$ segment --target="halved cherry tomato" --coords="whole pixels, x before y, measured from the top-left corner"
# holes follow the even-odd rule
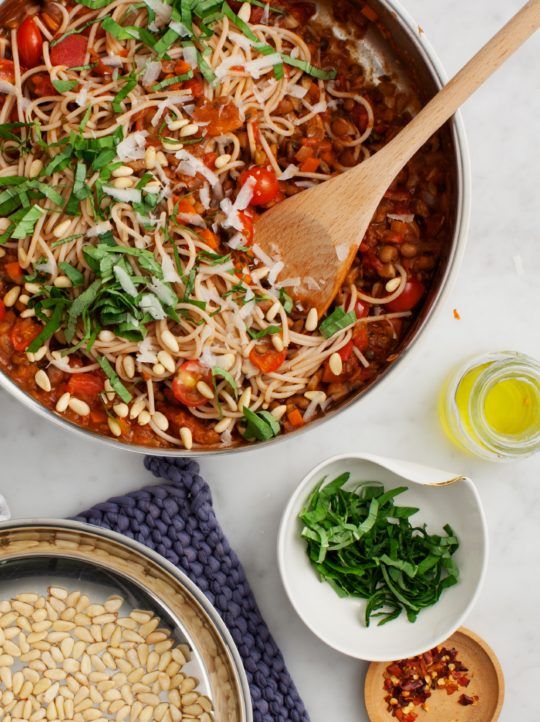
[[[17,32],[17,41],[19,54],[22,65],[27,68],[33,68],[41,64],[42,56],[43,36],[33,17],[27,17],[20,26]]]
[[[305,422],[301,413],[296,407],[288,413],[287,418],[290,424],[295,428],[299,428],[304,425]]]
[[[13,84],[15,82],[14,63],[10,60],[2,59],[0,62],[0,80]]]
[[[94,401],[104,389],[104,380],[103,376],[97,373],[88,372],[90,373],[80,373],[72,374],[67,384],[67,391],[74,396],[89,402]]]
[[[242,232],[249,246],[253,242],[254,236],[254,212],[248,209],[245,210],[239,212],[238,215],[241,221],[243,226],[243,230]]]
[[[363,318],[369,315],[369,313],[371,306],[370,304],[359,299],[356,302],[354,309],[358,319]]]
[[[4,319],[6,314],[6,308],[4,302],[0,300],[0,321],[1,323]]]
[[[205,165],[206,166],[211,169],[215,168],[215,161],[218,156],[219,155],[215,152],[209,152],[204,155],[203,161]]]
[[[264,205],[275,199],[279,192],[279,185],[275,172],[267,168],[254,166],[249,169],[244,171],[240,177],[240,185],[242,186],[250,179],[254,179],[253,194],[249,205]]]
[[[199,381],[203,381],[207,383],[211,383],[211,376],[209,370],[198,361],[194,360],[184,362],[178,371],[172,383],[172,391],[176,400],[188,407],[196,407],[204,404],[208,401],[196,388]]]
[[[10,334],[10,338],[14,348],[16,351],[21,352],[25,351],[33,340],[37,337],[42,330],[42,326],[34,321],[32,318],[18,318],[12,328]]]
[[[9,279],[14,283],[20,285],[23,283],[24,278],[22,269],[17,261],[12,261],[4,264],[4,269]]]
[[[352,340],[345,345],[338,352],[342,360],[342,361],[346,361],[352,357],[353,353],[353,348],[354,348]]]
[[[209,246],[216,252],[219,248],[219,241],[218,237],[214,232],[209,229],[203,229],[198,232],[199,236],[203,239],[205,243]]]
[[[52,65],[57,66],[62,65],[68,67],[74,67],[83,66],[87,50],[88,39],[84,36],[79,34],[74,34],[66,37],[53,47],[50,52],[50,57]]]
[[[251,362],[264,373],[270,373],[276,371],[282,364],[285,361],[287,354],[286,350],[278,351],[274,349],[270,349],[265,346],[260,347],[254,346],[249,356]]]
[[[400,312],[410,310],[416,306],[424,295],[425,289],[421,282],[414,278],[412,278],[407,281],[402,293],[398,297],[386,304],[386,308],[391,312]]]

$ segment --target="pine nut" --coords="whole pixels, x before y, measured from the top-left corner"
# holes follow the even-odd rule
[[[42,287],[41,284],[30,282],[26,283],[25,283],[24,287],[25,289],[28,293],[33,295],[41,292]]]
[[[341,375],[343,369],[343,365],[341,357],[339,353],[335,352],[330,355],[329,361],[329,367],[332,373],[337,376]]]
[[[14,286],[4,295],[3,300],[5,307],[13,307],[17,301],[21,290],[20,286]]]
[[[131,379],[135,377],[135,362],[132,356],[127,355],[123,357],[122,365],[126,376]]]
[[[20,313],[20,317],[23,318],[30,318],[35,316],[36,314],[34,309],[26,309]]]
[[[197,391],[205,398],[209,400],[214,399],[214,392],[207,383],[201,380],[197,382],[196,387]]]
[[[237,403],[237,407],[240,412],[245,407],[249,408],[252,392],[251,387],[247,387],[242,393]]]
[[[166,151],[171,153],[179,151],[183,148],[183,144],[177,141],[165,139],[162,142],[163,147]]]
[[[221,433],[227,430],[230,426],[233,420],[229,417],[225,417],[219,421],[214,427],[214,429],[217,433]]]
[[[58,288],[70,288],[72,287],[72,283],[70,279],[66,276],[64,275],[60,275],[55,278],[54,282],[54,286]]]
[[[180,129],[184,127],[189,124],[189,120],[184,118],[182,118],[177,120],[173,121],[168,124],[168,128],[172,131],[175,131]]]
[[[30,299],[30,297],[26,294],[21,294],[19,297],[19,303],[24,304],[22,305],[27,305]]]
[[[145,151],[145,155],[144,159],[146,169],[151,169],[155,167],[156,163],[156,150],[154,146],[149,146]]]
[[[267,313],[266,316],[267,320],[270,321],[274,320],[274,319],[280,310],[281,309],[281,305],[280,303],[276,301],[270,308]]]
[[[154,195],[159,193],[161,189],[161,185],[158,180],[153,180],[155,181],[150,182],[142,188],[143,193],[148,194],[154,194]]]
[[[133,175],[134,171],[130,166],[123,165],[111,171],[114,178],[127,177]]]
[[[401,283],[401,277],[398,276],[398,277],[390,279],[385,285],[385,289],[388,293],[392,293],[398,289]]]
[[[240,8],[238,12],[238,17],[242,19],[245,23],[249,22],[251,14],[251,7],[250,3],[246,2],[244,2]]]
[[[184,446],[187,450],[191,449],[193,445],[192,432],[188,427],[181,427],[179,431],[180,438]]]
[[[132,420],[138,417],[143,410],[146,404],[146,399],[143,397],[138,397],[133,403],[130,410],[129,418]]]
[[[305,331],[312,332],[316,330],[318,323],[318,313],[316,308],[311,308],[308,313],[306,318],[305,325]]]
[[[71,397],[70,392],[65,392],[58,400],[55,407],[56,411],[60,413],[64,413],[68,408]]]
[[[162,151],[157,151],[156,156],[156,163],[163,167],[167,167],[168,165],[168,161],[165,155]]]
[[[37,386],[46,392],[50,392],[52,387],[51,388],[51,383],[49,378],[47,374],[44,370],[41,369],[36,372],[35,377],[35,382]]]
[[[285,405],[281,405],[276,407],[271,411],[272,416],[278,420],[280,420],[285,414],[287,410],[287,406]]]
[[[168,351],[160,350],[157,355],[159,363],[168,371],[173,374],[176,369],[176,364],[174,359]]]
[[[98,339],[101,341],[106,342],[110,342],[114,341],[116,337],[114,333],[107,329],[103,329],[105,330],[100,331],[98,335]]]
[[[325,392],[318,390],[310,390],[312,391],[307,391],[303,394],[308,400],[312,401],[316,401],[320,404],[324,403],[327,397]]]
[[[224,370],[228,371],[234,366],[236,357],[234,353],[227,353],[222,356],[218,357],[218,366]]]
[[[197,125],[193,123],[189,123],[189,124],[183,127],[180,131],[180,137],[186,137],[194,135],[198,133],[199,129]]]
[[[135,179],[128,177],[120,177],[114,179],[111,184],[114,188],[121,189],[128,189],[133,187],[135,183]]]
[[[121,426],[117,420],[111,417],[108,417],[107,422],[108,420],[108,426],[113,436],[118,437],[120,437],[122,433],[122,429]]]
[[[251,276],[253,281],[258,281],[266,277],[269,273],[269,268],[265,267],[261,267],[261,268],[256,269],[253,271],[251,271]]]
[[[88,416],[90,413],[90,408],[88,404],[82,400],[75,397],[71,397],[68,402],[69,408],[75,413],[80,416]]]
[[[179,350],[179,345],[177,339],[169,329],[165,329],[161,335],[161,342],[170,352],[177,353]]]
[[[31,163],[28,173],[28,177],[32,179],[37,177],[40,173],[43,168],[43,162],[39,159],[34,159]]]
[[[151,417],[150,413],[146,410],[144,410],[139,413],[137,421],[138,421],[138,425],[142,426],[146,425],[150,422],[151,418]]]
[[[165,372],[165,368],[161,363],[157,363],[153,365],[152,370],[154,375],[158,376],[162,376]]]
[[[279,352],[283,351],[284,349],[284,343],[282,338],[280,334],[273,334],[271,338],[272,338],[272,343],[275,349]]]
[[[57,225],[53,231],[53,235],[57,238],[60,238],[66,234],[69,229],[71,225],[71,219],[66,219]]]
[[[229,154],[222,154],[217,157],[214,164],[217,169],[220,169],[227,165],[231,160],[231,155]]]
[[[169,428],[169,422],[167,418],[163,413],[159,412],[155,412],[152,418],[155,424],[160,430],[165,431]]]
[[[125,403],[118,403],[113,406],[113,409],[116,415],[120,418],[126,418],[129,414],[129,408],[127,404]]]

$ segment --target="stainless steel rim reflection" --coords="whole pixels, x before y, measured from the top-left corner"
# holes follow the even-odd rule
[[[67,560],[81,560],[99,570],[105,568],[143,590],[186,637],[190,640],[208,683],[215,708],[215,722],[253,722],[248,683],[240,656],[232,638],[221,618],[202,592],[187,576],[158,554],[137,542],[114,532],[74,521],[42,519],[5,522],[0,524],[0,568],[7,562],[47,556]]]
[[[369,386],[338,405],[323,416],[310,422],[304,427],[282,436],[252,445],[187,450],[180,448],[155,448],[123,443],[111,437],[101,435],[82,428],[44,407],[18,387],[8,376],[0,371],[0,385],[23,404],[60,427],[72,431],[85,438],[104,443],[114,448],[127,450],[137,453],[172,457],[181,456],[195,457],[236,452],[252,451],[286,439],[295,438],[329,420],[350,407],[373,390],[397,368],[402,367],[416,341],[424,335],[429,322],[444,298],[448,295],[455,280],[465,249],[469,225],[470,205],[470,163],[468,145],[461,116],[458,112],[449,125],[455,163],[455,219],[450,251],[444,270],[431,292],[430,297],[401,350],[397,360],[390,364]],[[414,61],[421,70],[428,73],[435,90],[443,85],[446,80],[446,74],[440,61],[421,28],[397,0],[373,0],[372,5],[384,14],[390,31],[399,31],[417,55]],[[404,55],[403,61],[409,59]]]

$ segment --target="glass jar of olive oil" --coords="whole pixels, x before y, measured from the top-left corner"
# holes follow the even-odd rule
[[[540,364],[530,357],[515,352],[503,351],[477,357],[469,361],[452,374],[444,386],[440,399],[440,414],[443,426],[449,438],[463,450],[485,459],[496,461],[504,461],[526,457],[540,450]]]

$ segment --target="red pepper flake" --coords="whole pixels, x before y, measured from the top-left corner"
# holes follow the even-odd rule
[[[434,690],[446,690],[447,695],[453,695],[460,687],[466,687],[469,683],[468,670],[458,658],[457,649],[439,646],[421,655],[409,659],[397,661],[390,664],[385,669],[383,686],[386,693],[385,699],[388,711],[401,722],[414,722],[418,715],[413,711],[415,706],[420,706],[426,709],[426,703]],[[458,701],[463,705],[469,705],[479,700],[477,696],[472,697],[462,694]]]
[[[469,706],[474,704],[479,699],[477,695],[471,696],[473,697],[463,694],[462,694],[459,699],[458,701],[460,705],[465,706]]]
[[[453,317],[457,320],[461,320],[461,317],[457,309],[454,308],[453,311]]]

